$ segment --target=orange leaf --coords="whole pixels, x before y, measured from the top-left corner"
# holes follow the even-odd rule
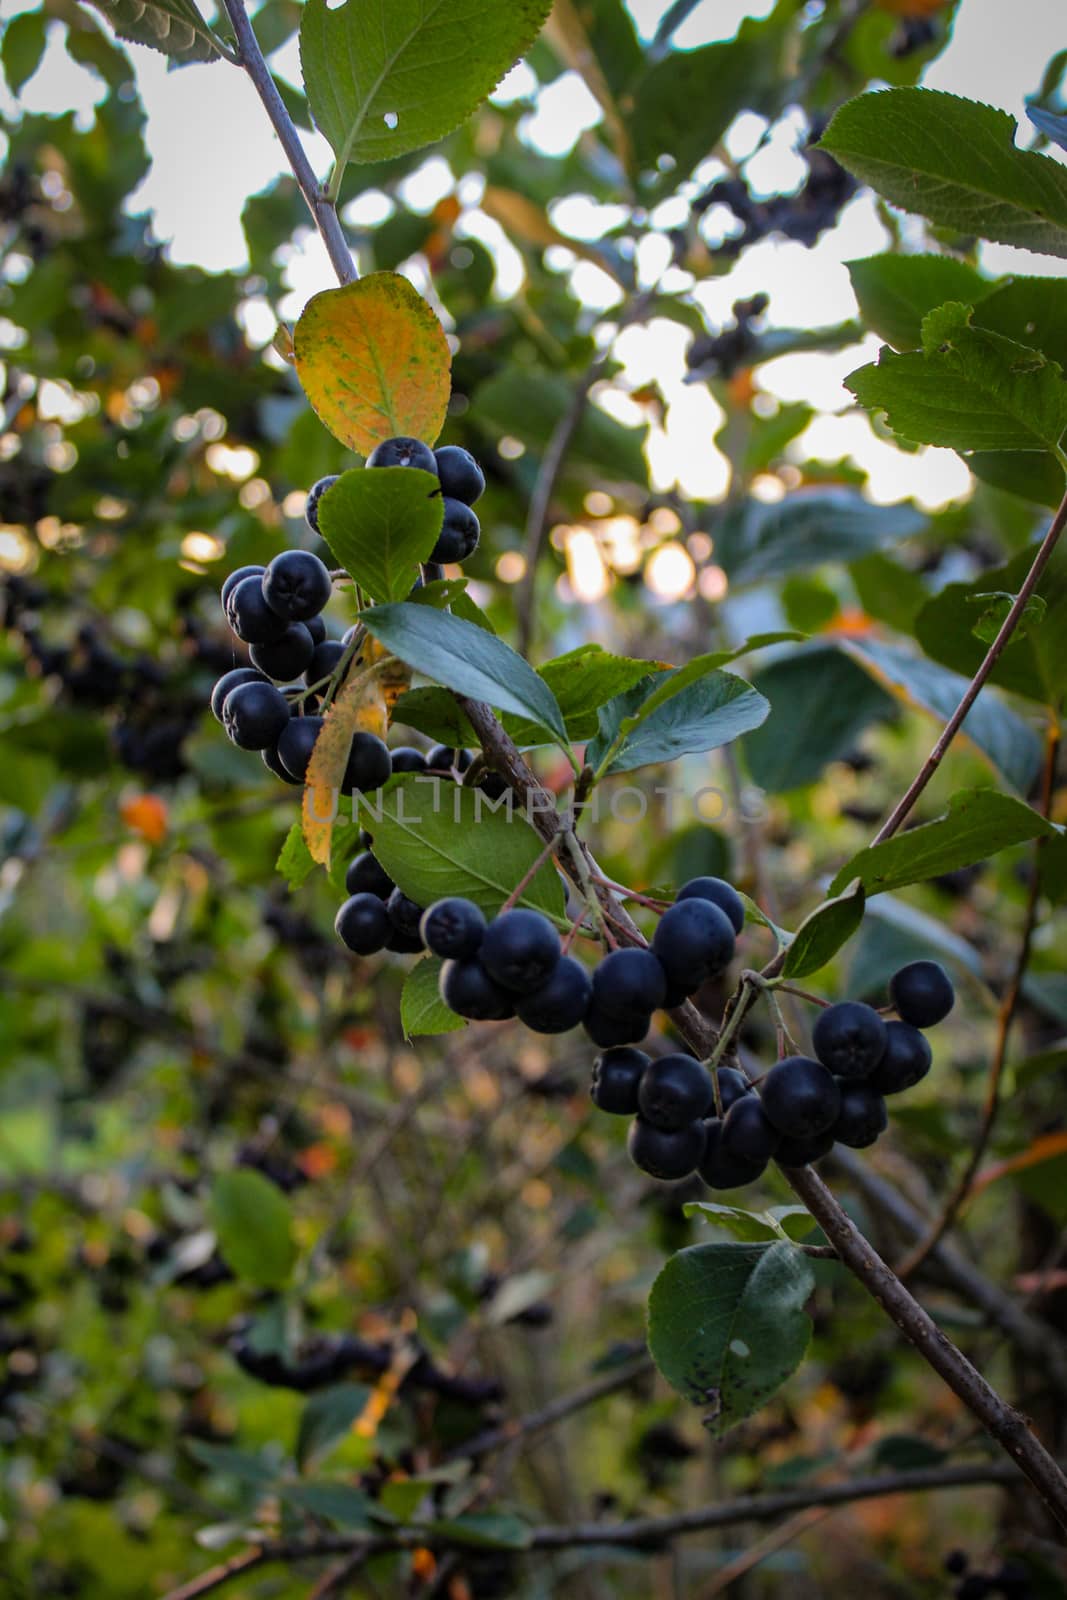
[[[383,739],[387,729],[386,709],[379,672],[355,671],[348,677],[325,716],[324,724],[315,742],[308,768],[302,808],[303,834],[312,858],[321,865],[329,866],[332,834],[340,794],[353,736],[357,731],[370,732]]]
[[[154,846],[160,844],[166,836],[168,828],[168,812],[166,804],[159,796],[152,794],[141,794],[123,801],[120,808],[120,814],[123,822]]]
[[[977,1175],[971,1190],[972,1195],[980,1191],[1006,1175],[1037,1165],[1067,1153],[1067,1131],[1037,1137],[1025,1150],[1001,1162],[995,1163],[984,1169]]]
[[[338,289],[324,291],[310,299],[295,327],[294,347],[297,372],[310,403],[326,427],[345,444],[367,456],[377,443],[398,435],[412,435],[432,445],[441,431],[449,398],[451,358],[445,333],[436,315],[407,279],[393,272],[379,272]]]

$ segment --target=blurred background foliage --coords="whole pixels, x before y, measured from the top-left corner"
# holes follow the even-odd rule
[[[641,1364],[644,1297],[665,1253],[708,1233],[681,1212],[689,1191],[649,1183],[627,1164],[622,1129],[591,1113],[584,1037],[539,1040],[503,1024],[407,1045],[397,1020],[404,961],[352,959],[331,935],[335,891],[319,877],[290,896],[272,870],[295,802],[204,713],[212,681],[238,658],[216,602],[223,575],[311,537],[301,517],[307,485],[350,464],[268,345],[305,209],[289,176],[248,198],[246,265],[232,272],[175,264],[131,196],[149,166],[132,55],[74,0],[49,0],[6,24],[0,57],[12,96],[32,79],[49,39],[100,80],[93,117],[4,112],[0,192],[0,595],[7,630],[0,646],[0,1593],[16,1597],[160,1595],[228,1551],[254,1523],[294,1532],[365,1527],[369,1498],[401,1517],[470,1506],[461,1442],[629,1362],[617,1391],[503,1457],[488,1499],[500,1546],[458,1560],[442,1594],[699,1595],[756,1535],[705,1535],[682,1552],[508,1553],[509,1516],[548,1521],[661,1512],[850,1466],[935,1462],[969,1435],[969,1422],[854,1285],[819,1262],[812,1359],[766,1410],[721,1442]],[[790,351],[841,351],[862,337],[853,318],[824,329],[782,327],[750,296],[712,322],[692,289],[727,273],[761,237],[813,246],[853,198],[853,182],[808,144],[835,106],[870,83],[914,83],[950,37],[953,5],[784,1],[724,44],[674,50],[671,32],[696,8],[673,4],[654,38],[640,36],[621,0],[572,0],[528,54],[529,95],[492,102],[434,150],[456,182],[422,210],[401,193],[425,154],[347,170],[341,207],[359,204],[349,230],[362,270],[402,267],[438,307],[455,345],[454,394],[445,438],[471,448],[488,474],[472,590],[505,637],[529,639],[535,662],[587,642],[672,662],[776,625],[816,636],[744,665],[774,704],[770,722],[738,747],[642,776],[644,816],[604,805],[591,837],[606,870],[638,889],[724,872],[788,926],[813,906],[834,868],[864,844],[925,753],[954,667],[922,612],[950,582],[1006,590],[983,574],[1029,547],[1047,516],[1039,474],[1021,496],[976,480],[940,509],[871,500],[859,461],[810,459],[797,443],[818,407],[764,391],[760,365]],[[1026,900],[1026,855],[1017,851],[871,905],[861,933],[823,976],[825,993],[877,997],[901,960],[932,954],[953,969],[962,1003],[935,1043],[935,1071],[900,1109],[871,1167],[915,1203],[932,1207],[977,1125],[996,1018]],[[965,1231],[981,1267],[1062,1330],[1067,1312],[1058,1241],[1067,1212],[1067,1138],[1060,1131],[1067,1009],[1062,913],[1067,857],[1046,851],[1046,902],[1010,1063],[1011,1096]],[[1042,1526],[1000,1492],[971,1490],[837,1511],[831,1538],[801,1530],[731,1594],[946,1595],[943,1553],[962,1543],[980,1565],[1016,1540],[1042,1596],[1064,1593]],[[666,410],[655,380],[635,383],[611,351],[618,320],[684,329],[690,374],[716,401],[730,482],[705,503],[649,474],[648,436]],[[990,698],[996,771],[973,743],[956,749],[921,804],[921,821],[967,784],[1001,782],[1033,796],[1041,761],[1042,707],[1015,694]],[[935,1279],[923,1285],[943,1322],[1058,1443],[1064,1407],[973,1309]],[[534,95],[579,64],[602,115],[560,156],[522,136]],[[758,192],[722,141],[737,116],[755,113],[769,137],[787,119],[804,171],[787,193]],[[544,450],[584,384],[592,388],[540,529],[527,518]],[[431,1593],[408,1556],[387,1556],[353,1579],[353,1593]],[[550,203],[574,194],[610,211],[595,237],[569,237],[550,220]],[[297,1566],[234,1582],[235,1595],[308,1595],[316,1570]],[[518,284],[501,291],[498,254],[465,221],[475,212],[498,223],[522,258]],[[300,19],[294,0],[267,0],[254,19],[266,50],[284,49]],[[892,1253],[899,1245],[872,1193],[840,1183],[853,1214]],[[379,1421],[366,1402],[389,1362],[414,1364]],[[574,287],[583,263],[612,291],[598,309]],[[882,209],[887,241],[916,245],[916,225]],[[930,236],[930,247],[972,262],[974,241]],[[757,966],[770,951],[757,929],[744,959]],[[285,86],[293,117],[307,123],[301,92]],[[748,1046],[774,1050],[757,1020]]]

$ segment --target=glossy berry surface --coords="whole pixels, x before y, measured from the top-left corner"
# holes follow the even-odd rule
[[[662,965],[669,986],[688,995],[693,993],[708,979],[724,971],[734,954],[734,931],[727,914],[707,899],[691,898],[669,908],[660,919],[652,941],[652,949]]]
[[[266,644],[252,644],[249,654],[253,665],[267,676],[278,682],[288,682],[299,677],[307,668],[313,656],[315,648],[309,630],[303,623],[295,622],[288,625],[280,637]]]
[[[651,1061],[643,1074],[639,1094],[639,1112],[643,1119],[654,1127],[666,1130],[676,1130],[705,1115],[714,1101],[710,1076],[700,1062],[689,1056],[674,1052]]]
[[[333,591],[329,571],[321,560],[311,552],[303,550],[283,551],[269,563],[262,577],[263,595],[271,610],[288,622],[300,622],[315,616],[324,609]]]
[[[398,887],[394,887],[384,904],[394,929],[409,940],[418,940],[416,948],[422,948],[420,925],[424,909],[404,894]]]
[[[414,747],[408,746],[396,746],[390,752],[393,773],[420,773],[426,771],[426,758],[423,752]]]
[[[424,947],[418,933],[411,934],[399,928],[394,924],[391,932],[386,942],[385,948],[390,952],[408,955],[421,953]]]
[[[338,910],[334,925],[338,937],[354,953],[365,955],[373,954],[383,949],[392,930],[392,926],[383,901],[373,894],[359,893],[346,900]]]
[[[662,1181],[676,1181],[686,1177],[695,1171],[704,1153],[706,1136],[703,1122],[693,1122],[682,1128],[670,1131],[653,1126],[639,1116],[632,1122],[627,1141],[630,1158],[638,1168],[649,1175]]]
[[[745,1095],[750,1095],[754,1092],[744,1075],[737,1068],[719,1067],[714,1074],[718,1084],[719,1100],[724,1115],[738,1099]]]
[[[222,606],[225,612],[231,593],[244,578],[253,576],[261,578],[265,568],[260,565],[247,565],[236,569],[228,575],[221,586],[220,599]]]
[[[506,989],[521,992],[538,987],[547,980],[560,957],[559,938],[553,925],[536,911],[519,908],[502,913],[490,922],[485,934],[479,958],[492,979]]]
[[[314,483],[308,492],[305,507],[305,519],[310,529],[316,533],[320,533],[319,518],[319,503],[322,497],[338,480],[339,475],[334,474],[326,476]]]
[[[888,1113],[884,1097],[865,1080],[840,1082],[841,1101],[838,1117],[831,1131],[834,1140],[852,1148],[866,1148],[873,1144],[888,1126]]]
[[[469,751],[436,744],[427,754],[426,759],[427,771],[445,773],[454,771],[465,772],[469,767],[473,759]]]
[[[708,1187],[717,1190],[727,1190],[740,1187],[756,1180],[766,1169],[767,1161],[753,1161],[733,1154],[723,1146],[723,1122],[717,1118],[710,1118],[705,1121],[705,1150],[698,1169],[700,1177]]]
[[[265,644],[278,639],[285,633],[287,623],[269,607],[264,597],[260,577],[253,575],[242,579],[230,593],[225,607],[227,621],[241,640],[250,644]]]
[[[917,1028],[929,1028],[943,1020],[953,1008],[955,997],[953,985],[945,969],[938,963],[926,959],[907,964],[894,974],[889,983],[890,998],[901,1020]]]
[[[472,1020],[502,1020],[514,1015],[514,997],[494,982],[475,958],[468,961],[446,960],[442,966],[439,981],[439,992],[443,1002],[459,1015]]]
[[[444,515],[440,534],[429,558],[431,562],[443,564],[459,563],[465,560],[476,550],[480,537],[480,524],[476,513],[460,500],[446,497],[444,501]]]
[[[346,792],[355,791],[368,792],[378,788],[389,779],[392,771],[391,759],[387,746],[375,735],[361,731],[354,733],[341,788]]]
[[[305,620],[304,625],[308,630],[316,648],[326,640],[326,623],[321,614]]]
[[[716,905],[727,915],[736,935],[742,931],[745,919],[745,907],[737,891],[727,881],[711,876],[703,876],[688,881],[679,891],[676,897],[676,903],[692,898],[705,899]]]
[[[210,702],[211,710],[216,719],[221,723],[224,702],[228,694],[235,688],[244,683],[265,682],[263,675],[253,668],[239,667],[225,673],[216,683],[212,691]]]
[[[485,485],[484,475],[473,455],[463,447],[452,445],[439,448],[434,453],[437,470],[443,494],[460,501],[469,506],[474,504],[484,491]]]
[[[828,1007],[820,1012],[813,1029],[812,1038],[815,1056],[836,1076],[848,1079],[864,1079],[874,1071],[886,1049],[886,1024],[873,1008],[860,1002],[846,1001]]]
[[[366,468],[397,467],[415,467],[437,476],[437,466],[434,452],[423,442],[410,436],[397,436],[378,444],[367,459]]]
[[[804,1139],[783,1138],[776,1155],[776,1160],[780,1166],[796,1169],[810,1165],[826,1156],[833,1147],[834,1138],[832,1130]]]
[[[594,1062],[591,1085],[591,1098],[598,1108],[609,1113],[621,1115],[634,1115],[638,1109],[638,1092],[641,1078],[651,1059],[644,1052],[630,1047],[618,1047],[605,1050]]]
[[[308,684],[316,683],[333,675],[346,653],[346,648],[339,640],[325,639],[315,645],[313,655],[305,670]]]
[[[867,1082],[882,1095],[902,1092],[916,1084],[929,1072],[932,1062],[931,1047],[923,1034],[911,1024],[901,1021],[893,1021],[887,1024],[887,1040],[885,1052],[877,1068]]]
[[[767,1117],[757,1095],[745,1095],[736,1100],[723,1119],[721,1139],[724,1151],[732,1157],[758,1164],[765,1163],[774,1156],[781,1142],[781,1135]]]
[[[295,778],[302,780],[306,777],[308,767],[317,737],[323,725],[323,718],[316,716],[292,718],[279,737],[277,747],[279,757],[286,770]]]
[[[292,775],[282,762],[278,752],[277,744],[264,748],[260,755],[265,767],[274,775],[290,786],[302,787],[302,780]]]
[[[601,960],[594,971],[592,982],[593,998],[598,1010],[608,1016],[626,1017],[633,1014],[650,1013],[662,1004],[666,994],[666,979],[659,959],[650,950],[625,948],[612,951]]]
[[[810,1139],[830,1130],[837,1117],[840,1107],[840,1090],[834,1076],[819,1062],[800,1055],[781,1060],[765,1076],[760,1087],[761,1103],[768,1118],[784,1137],[796,1140]]]
[[[384,900],[388,898],[396,885],[370,851],[364,851],[357,855],[350,864],[346,872],[345,884],[347,892],[351,895],[368,892]]]
[[[602,1049],[641,1042],[648,1034],[651,1024],[651,1014],[631,1014],[623,1018],[610,1016],[598,1009],[594,998],[583,1021],[583,1025],[590,1039]]]
[[[275,744],[290,721],[289,706],[279,690],[265,682],[252,682],[238,686],[227,695],[223,707],[223,723],[230,738],[239,748],[260,751]]]
[[[561,956],[546,982],[528,994],[520,994],[516,1001],[516,1011],[520,1020],[534,1032],[545,1034],[562,1033],[580,1024],[588,1012],[592,995],[592,983],[588,972],[582,963],[570,956]]]
[[[445,959],[468,959],[478,954],[487,925],[485,918],[479,907],[469,900],[459,897],[449,897],[436,902],[424,912],[420,924],[420,933],[426,947],[434,954]]]

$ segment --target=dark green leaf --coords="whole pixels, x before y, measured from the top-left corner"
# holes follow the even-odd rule
[[[975,594],[968,597],[968,603],[980,610],[972,629],[973,637],[988,645],[995,641],[1008,618],[1017,597],[1009,592],[998,591]],[[1044,622],[1047,610],[1046,602],[1034,593],[1026,601],[1015,623],[1012,638],[1024,639]]]
[[[437,540],[443,520],[443,501],[437,479],[430,473],[411,468],[395,467],[370,470],[359,468],[345,472],[321,498],[318,511],[321,532],[338,562],[372,600],[382,602],[402,600],[409,594],[418,575],[420,564],[427,560]]]
[[[366,1493],[350,1485],[338,1482],[284,1483],[279,1485],[279,1493],[286,1503],[345,1529],[362,1530],[373,1526],[378,1509]]]
[[[921,324],[927,313],[950,300],[975,305],[995,290],[996,284],[984,278],[971,266],[950,256],[885,254],[846,263],[865,324],[898,351],[916,350],[922,346]]]
[[[104,15],[119,37],[148,46],[163,53],[176,65],[217,60],[221,54],[215,37],[192,0],[85,0]]]
[[[733,588],[833,561],[849,561],[920,533],[926,525],[926,518],[908,503],[875,507],[856,490],[836,487],[804,489],[772,504],[750,499],[726,510],[713,526],[716,561],[726,570]]]
[[[430,738],[451,748],[478,748],[478,739],[466,716],[461,710],[454,696],[446,690],[434,687],[423,687],[407,691],[397,702],[394,713],[394,721],[416,729]],[[539,732],[537,742],[544,738]]]
[[[231,1476],[245,1483],[258,1486],[266,1486],[274,1483],[278,1474],[277,1463],[258,1453],[195,1439],[186,1441],[186,1449],[191,1456],[215,1473]]]
[[[304,836],[301,821],[296,821],[292,825],[287,835],[276,863],[276,870],[286,881],[291,890],[299,888],[315,870],[316,864],[309,851]]]
[[[363,1412],[370,1394],[369,1388],[361,1384],[343,1383],[319,1391],[308,1397],[301,1414],[295,1452],[298,1464],[303,1471],[314,1460],[326,1453],[346,1436],[354,1423]]]
[[[17,96],[22,87],[36,72],[44,53],[47,40],[47,18],[42,10],[23,12],[12,17],[5,25],[0,43],[0,59],[8,86],[12,94]]]
[[[743,1242],[766,1242],[768,1236],[784,1240],[798,1239],[811,1232],[817,1224],[804,1206],[785,1206],[772,1208],[761,1212],[753,1212],[719,1203],[703,1201],[685,1202],[685,1215],[706,1217],[710,1225],[721,1227]]]
[[[862,883],[858,880],[847,886],[843,892],[819,906],[801,923],[787,952],[782,974],[787,978],[806,977],[824,967],[856,931],[863,919],[865,895]]]
[[[675,693],[662,694],[685,669],[677,673],[657,673],[600,709],[598,733],[586,750],[586,760],[602,777],[720,747],[761,724],[770,712],[769,704],[748,682],[732,674],[713,670]]]
[[[1016,276],[1004,280],[976,306],[973,318],[974,325],[1000,334],[1016,342],[1038,350],[1067,370],[1067,280],[1060,278],[1040,278]],[[946,299],[968,299],[963,295],[946,295]]]
[[[862,606],[867,615],[888,624],[900,633],[911,634],[917,614],[928,598],[929,592],[921,575],[877,551],[850,565],[850,574]]]
[[[753,677],[753,684],[771,704],[771,714],[760,730],[745,739],[745,758],[754,782],[771,793],[787,792],[814,782],[827,765],[850,752],[865,727],[896,714],[892,699],[837,647],[819,643],[771,663]]]
[[[439,994],[440,959],[431,956],[418,961],[407,974],[401,995],[400,1019],[405,1038],[446,1033],[460,1029],[465,1025],[463,1020],[442,1001]]]
[[[936,1466],[946,1460],[947,1452],[921,1437],[901,1434],[890,1434],[879,1440],[871,1457],[872,1466],[882,1467],[894,1471],[908,1471]]]
[[[1051,508],[1057,508],[1064,493],[1064,471],[1055,456],[1048,452],[980,451],[966,453],[963,458],[970,471],[982,482],[1036,504]]]
[[[296,1259],[296,1246],[292,1234],[292,1220],[289,1202],[279,1188],[255,1169],[238,1168],[218,1175],[213,1184],[210,1203],[210,1215],[221,1255],[238,1277],[265,1287],[280,1287],[287,1282]]]
[[[537,671],[554,694],[562,712],[569,738],[577,742],[587,741],[597,733],[597,710],[610,699],[630,688],[648,674],[657,663],[610,654],[596,643],[589,643],[546,663]],[[544,735],[535,723],[507,715],[504,720],[508,733],[521,747],[544,743]]]

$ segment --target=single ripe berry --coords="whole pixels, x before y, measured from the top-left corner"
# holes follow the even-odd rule
[[[592,984],[586,968],[572,956],[561,956],[546,982],[530,992],[521,994],[516,1002],[516,1012],[520,1020],[534,1032],[545,1034],[562,1033],[580,1024],[588,1012],[592,995]]]
[[[245,565],[230,573],[221,586],[220,599],[224,612],[231,594],[236,587],[244,578],[252,576],[261,577],[265,569],[259,565]]]
[[[396,885],[370,851],[364,851],[357,855],[348,866],[346,873],[345,886],[349,895],[370,893],[386,901]]]
[[[332,676],[346,653],[346,648],[339,640],[325,639],[316,644],[311,659],[306,668],[307,683],[317,683]],[[311,622],[316,622],[322,619],[314,618]],[[310,629],[309,624],[303,624]]]
[[[424,947],[418,933],[410,934],[394,925],[385,946],[388,951],[401,954],[414,954],[421,953]]]
[[[754,1161],[733,1154],[725,1148],[723,1140],[723,1122],[717,1118],[710,1118],[705,1121],[705,1151],[698,1169],[700,1177],[708,1187],[718,1190],[726,1190],[741,1187],[757,1179],[766,1170],[767,1160]]]
[[[810,1139],[828,1131],[836,1120],[840,1107],[840,1090],[834,1077],[820,1062],[801,1056],[793,1056],[778,1062],[765,1076],[760,1087],[761,1103],[768,1118],[783,1136],[796,1140]]]
[[[917,1028],[928,1028],[942,1021],[953,1008],[955,996],[952,982],[944,968],[938,963],[928,960],[921,960],[906,965],[894,974],[889,983],[890,998],[901,1020]]]
[[[883,1095],[902,1092],[920,1081],[929,1072],[932,1062],[931,1047],[922,1033],[911,1024],[901,1021],[893,1021],[886,1025],[886,1050],[876,1070],[867,1081],[871,1087]]]
[[[422,948],[420,925],[424,909],[404,894],[398,887],[394,887],[386,902],[386,909],[394,928],[409,940],[418,940],[417,948]]]
[[[734,955],[734,930],[725,912],[708,900],[692,897],[671,907],[661,917],[652,941],[652,949],[662,965],[670,989],[692,994],[708,979],[723,972]]]
[[[719,1101],[724,1115],[737,1100],[745,1095],[751,1095],[754,1091],[742,1072],[737,1069],[728,1067],[719,1067],[714,1076],[718,1083]]]
[[[608,1016],[627,1017],[634,1014],[650,1013],[662,1004],[666,993],[666,978],[658,958],[648,949],[625,948],[612,951],[596,966],[592,981],[593,1000],[598,1010]]]
[[[393,748],[390,753],[393,773],[420,773],[426,771],[426,758],[423,752],[414,747],[408,746],[399,746]]]
[[[316,482],[308,491],[305,507],[305,519],[310,529],[317,534],[321,532],[319,522],[319,503],[322,497],[338,480],[339,475],[335,474],[326,476]]]
[[[476,550],[480,536],[480,524],[476,512],[459,500],[445,497],[444,502],[444,515],[441,530],[429,558],[431,562],[443,564],[459,563],[465,560]]]
[[[486,928],[486,920],[479,907],[469,900],[458,897],[449,897],[436,902],[425,911],[420,922],[420,934],[428,950],[441,958],[467,960],[478,955]]]
[[[486,971],[494,981],[509,990],[523,992],[538,987],[548,979],[560,957],[559,938],[551,922],[536,911],[520,908],[502,913],[488,924],[479,957]]]
[[[703,876],[690,880],[676,894],[676,903],[693,898],[707,900],[716,905],[726,914],[736,935],[742,931],[745,919],[745,906],[737,892],[727,881],[711,876]]]
[[[591,1086],[591,1098],[599,1109],[612,1114],[633,1115],[638,1111],[638,1092],[641,1079],[650,1059],[644,1052],[630,1047],[617,1047],[606,1050],[594,1061]]]
[[[378,788],[390,778],[392,767],[388,747],[375,735],[358,730],[353,736],[348,760],[342,782],[342,790],[346,792],[356,791],[367,792]]]
[[[965,1551],[956,1549],[950,1552],[945,1556],[944,1565],[945,1569],[950,1575],[959,1576],[966,1572],[969,1565],[969,1559]]]
[[[315,616],[324,609],[332,594],[332,583],[329,571],[321,560],[311,552],[302,550],[286,550],[270,561],[262,578],[263,595],[271,610],[288,622],[298,622]]]
[[[514,997],[494,982],[476,958],[468,961],[447,960],[443,963],[439,978],[439,993],[444,1003],[460,1016],[473,1020],[502,1020],[514,1015]]]
[[[776,1160],[780,1166],[793,1169],[807,1166],[821,1159],[831,1151],[834,1141],[833,1130],[804,1139],[783,1138],[776,1155]]]
[[[222,713],[224,701],[229,693],[238,686],[245,683],[264,682],[263,676],[253,668],[239,667],[225,673],[216,683],[212,691],[210,703],[212,713],[219,722],[223,721]]]
[[[378,443],[367,459],[366,468],[397,467],[415,467],[437,476],[437,466],[434,453],[428,445],[413,437],[400,436]]]
[[[439,448],[434,453],[442,494],[460,501],[469,506],[474,504],[485,490],[485,479],[480,467],[471,453],[462,447],[452,445]]]
[[[651,1015],[646,1013],[634,1013],[622,1018],[609,1016],[598,1009],[594,999],[583,1021],[583,1025],[591,1040],[599,1047],[604,1049],[641,1042],[647,1036],[651,1023]]]
[[[853,1148],[865,1148],[873,1144],[888,1126],[888,1113],[884,1097],[865,1080],[840,1081],[840,1108],[838,1117],[831,1131],[834,1140]]]
[[[886,1049],[886,1024],[873,1008],[860,1002],[846,1001],[828,1007],[821,1011],[814,1027],[812,1037],[815,1056],[836,1076],[847,1079],[864,1079],[874,1071]]]
[[[265,767],[272,773],[288,785],[298,787],[302,786],[302,780],[292,775],[282,762],[278,752],[278,746],[275,744],[264,749],[261,753],[261,758]]]
[[[271,609],[264,597],[260,577],[253,575],[244,578],[232,589],[226,604],[226,614],[229,624],[240,639],[249,644],[265,644],[281,638],[286,630],[286,622]]]
[[[744,1095],[736,1101],[723,1119],[721,1139],[723,1149],[729,1156],[758,1164],[765,1163],[775,1155],[781,1142],[781,1135],[767,1117],[756,1095]]]
[[[277,682],[288,682],[299,677],[308,666],[313,656],[315,648],[308,628],[302,622],[294,622],[287,626],[281,637],[266,644],[252,644],[249,653],[254,666]]]
[[[658,1129],[676,1130],[706,1115],[713,1102],[713,1091],[710,1077],[700,1062],[690,1056],[676,1053],[664,1056],[650,1062],[642,1077],[639,1095],[639,1111],[644,1120]]]
[[[303,780],[306,776],[315,743],[323,725],[323,718],[316,716],[292,717],[278,740],[277,749],[279,758],[286,769],[295,779]]]
[[[367,893],[357,893],[345,901],[337,912],[334,925],[337,935],[350,950],[361,955],[373,954],[383,949],[392,930],[392,924],[384,904],[377,896]]]
[[[638,1116],[631,1125],[628,1136],[628,1149],[631,1159],[638,1168],[649,1175],[662,1181],[676,1181],[686,1177],[695,1171],[703,1155],[705,1146],[705,1126],[701,1121],[695,1121],[675,1130],[668,1131],[654,1126]]]
[[[450,773],[454,771],[463,772],[470,768],[473,758],[469,751],[436,744],[426,755],[426,768],[432,772]]]
[[[266,682],[250,682],[238,686],[227,695],[223,705],[223,723],[229,737],[240,748],[260,751],[274,745],[290,721],[289,706],[279,690]]]
[[[321,614],[305,620],[304,625],[308,630],[316,648],[326,640],[326,622]]]

